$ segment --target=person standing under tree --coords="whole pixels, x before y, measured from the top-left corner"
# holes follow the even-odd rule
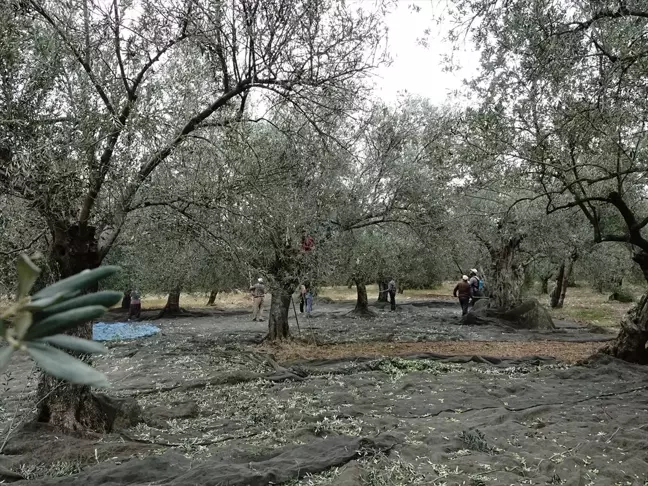
[[[120,307],[124,310],[128,310],[130,309],[131,297],[132,290],[129,289],[124,292],[122,302]]]
[[[305,299],[306,291],[306,287],[303,283],[300,286],[300,304],[299,309],[300,307],[300,313],[304,312]]]
[[[395,280],[393,278],[389,281],[388,286],[388,291],[391,307],[391,311],[395,311],[396,309],[395,296],[396,298],[397,289]]]
[[[131,292],[130,297],[129,315],[128,319],[136,318],[139,319],[141,312],[141,300],[139,291],[137,290]]]
[[[465,275],[462,276],[462,281],[458,283],[454,289],[453,294],[454,297],[458,297],[462,310],[462,315],[466,315],[468,312],[470,302],[472,295],[472,288],[469,282],[469,277]]]
[[[313,299],[313,290],[309,282],[308,281],[305,285],[306,292],[305,294],[306,314],[308,318],[312,317],[311,315],[312,311]]]
[[[472,305],[474,306],[476,300],[483,297],[482,286],[483,288],[483,283],[478,274],[478,270],[474,268],[470,270],[469,279],[469,283],[471,287]]]
[[[262,315],[264,298],[265,294],[265,288],[262,278],[258,278],[257,283],[250,287],[253,299],[253,321],[263,321]]]

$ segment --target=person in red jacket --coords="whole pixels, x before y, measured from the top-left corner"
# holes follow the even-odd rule
[[[307,235],[305,231],[302,234],[301,245],[302,243],[302,250],[305,252],[309,252],[314,249],[315,242],[313,237],[309,235]]]
[[[469,282],[469,277],[465,275],[462,276],[462,281],[459,282],[454,289],[453,294],[454,297],[458,297],[462,310],[462,315],[466,315],[468,312],[470,302],[472,295],[472,290],[471,286]]]

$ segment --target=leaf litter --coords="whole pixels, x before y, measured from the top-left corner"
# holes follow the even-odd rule
[[[373,320],[345,319],[332,311],[313,320],[301,333],[317,332],[322,347],[298,341],[277,347],[244,344],[264,333],[263,325],[250,325],[245,316],[216,319],[209,317],[160,321],[161,333],[150,338],[111,344],[110,353],[98,361],[98,367],[108,374],[117,396],[135,398],[146,414],[144,423],[103,437],[99,442],[62,437],[67,447],[54,449],[47,458],[48,464],[24,445],[38,439],[32,430],[20,431],[8,444],[14,471],[29,471],[30,480],[42,476],[42,484],[55,484],[51,478],[63,471],[90,473],[103,465],[111,465],[114,475],[136,458],[187,460],[194,466],[210,467],[210,475],[242,463],[271,465],[275,454],[294,454],[335,438],[374,438],[390,433],[395,445],[384,448],[360,448],[352,456],[318,471],[315,457],[303,456],[300,471],[282,484],[300,485],[513,484],[636,484],[648,474],[642,421],[648,378],[641,368],[608,359],[577,365],[573,364],[598,347],[601,342],[569,342],[570,331],[556,335],[556,341],[525,341],[507,336],[508,342],[491,340],[490,330],[450,328],[444,331],[465,336],[484,334],[483,340],[430,342],[398,341],[401,337],[420,333],[422,321],[432,322],[440,313],[435,309],[420,308],[393,316],[385,313]],[[7,424],[22,390],[19,376],[7,386],[0,418]],[[403,334],[389,341],[373,339],[382,337],[396,325],[402,325]],[[163,479],[174,485],[182,471],[179,466]],[[161,474],[141,463],[141,479]],[[27,376],[24,363],[17,364],[13,374]],[[443,326],[452,326],[453,313],[443,316]],[[472,356],[500,356],[500,360],[474,360]],[[347,327],[345,343],[341,328]]]

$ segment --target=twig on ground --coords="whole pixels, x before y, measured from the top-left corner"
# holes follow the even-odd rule
[[[619,426],[614,433],[606,440],[606,444],[607,443],[609,444],[616,434],[619,432],[620,428]]]
[[[123,432],[120,432],[120,436],[128,441],[140,443],[156,445],[168,447],[176,447],[197,446],[207,446],[229,441],[233,440],[250,438],[260,434],[260,432],[255,432],[237,436],[229,436],[208,441],[196,442],[179,443],[163,442],[147,439],[140,439],[129,435]]]

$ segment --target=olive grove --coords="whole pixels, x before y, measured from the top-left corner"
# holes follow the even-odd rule
[[[293,295],[303,281],[318,285],[356,285],[357,303],[351,315],[373,316],[366,286],[396,278],[401,288],[430,287],[478,268],[486,283],[488,309],[501,314],[519,308],[536,280],[547,304],[560,309],[569,298],[568,288],[577,277],[600,291],[617,292],[625,279],[648,279],[648,209],[645,196],[648,47],[645,32],[647,13],[639,2],[591,2],[459,0],[450,11],[458,26],[449,33],[455,43],[467,32],[481,53],[481,71],[465,88],[479,102],[469,107],[436,106],[424,98],[404,94],[391,103],[376,99],[371,89],[375,68],[387,63],[385,17],[394,2],[380,1],[366,8],[341,0],[170,0],[159,2],[148,0],[10,0],[0,4],[0,298],[13,298],[15,275],[8,271],[19,253],[38,249],[47,255],[37,287],[106,263],[125,268],[104,285],[168,295],[164,315],[182,314],[181,292],[207,292],[211,306],[219,292],[249,289],[253,278],[264,277],[271,297],[267,341],[290,339],[289,317]],[[90,388],[43,377],[39,385],[39,420],[67,430],[108,430],[106,417]],[[628,361],[648,363],[648,296],[624,319],[618,338],[606,351]],[[74,331],[78,337],[91,337],[90,323]]]

